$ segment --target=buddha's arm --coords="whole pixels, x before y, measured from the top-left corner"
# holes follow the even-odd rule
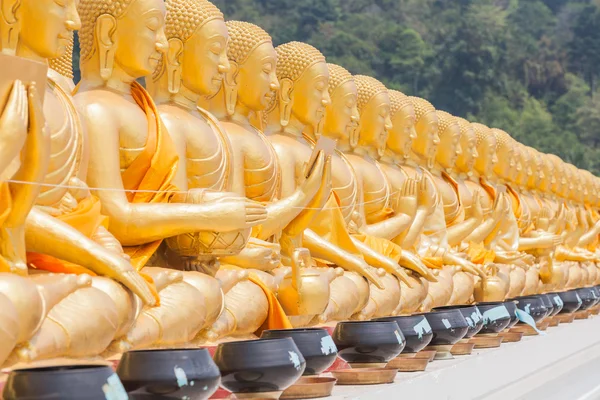
[[[419,236],[423,231],[427,218],[435,212],[437,198],[434,185],[427,176],[425,176],[418,180],[417,181],[417,209],[412,223],[408,229],[394,239],[394,242],[406,248],[413,248]]]
[[[569,250],[563,246],[559,246],[555,252],[555,259],[558,261],[567,261],[584,262],[593,260],[593,256],[583,253],[579,253]]]
[[[405,248],[412,248],[414,247],[419,236],[423,231],[429,212],[426,210],[418,210],[412,223],[406,235],[403,239],[397,238],[393,241]]]
[[[452,265],[456,265],[460,267],[462,271],[485,278],[485,273],[474,264],[465,259],[458,256],[446,250],[442,256],[444,264]]]
[[[374,269],[363,260],[331,243],[327,241],[309,229],[304,232],[303,246],[309,249],[312,256],[326,260],[333,263],[346,270],[355,272],[366,278],[380,289],[385,289],[380,279],[377,275]]]
[[[108,251],[70,226],[43,212],[34,208],[30,213],[26,222],[26,245],[28,251],[46,254],[65,261],[84,266],[96,273],[113,279],[120,282],[134,292],[147,304],[154,304],[154,298],[147,285],[143,279],[121,255]]]
[[[263,221],[265,216],[265,211],[263,206],[245,199],[216,202],[205,204],[130,203],[126,197],[120,172],[119,137],[119,125],[112,115],[99,105],[90,105],[79,112],[88,127],[90,148],[105,149],[104,151],[92,151],[90,155],[88,178],[88,185],[93,188],[100,188],[96,193],[101,202],[103,212],[110,217],[110,230],[124,246],[138,245],[186,233],[207,230],[231,231],[255,225]]]
[[[16,80],[13,85],[10,95],[3,110],[1,111],[0,122],[0,176],[13,161],[15,157],[21,150],[26,140],[26,134],[28,122],[28,91],[20,80]]]
[[[583,247],[585,247],[592,243],[597,237],[600,233],[600,221],[599,221],[595,223],[593,227],[580,237],[578,244],[578,246]]]
[[[11,183],[10,188],[12,197],[13,209],[5,222],[7,226],[13,226],[22,225],[25,221],[29,212],[34,205],[40,190],[40,186],[35,183],[42,182],[46,174],[50,155],[49,150],[51,147],[50,136],[44,124],[43,110],[36,91],[29,89],[29,94],[28,109],[29,117],[28,132],[24,147],[21,151],[21,167],[13,177],[14,180],[28,183]]]
[[[383,221],[373,224],[369,224],[361,228],[360,231],[366,234],[391,240],[401,234],[409,228],[414,220],[414,218],[405,214],[396,214],[396,215]]]
[[[179,158],[177,166],[177,170],[171,182],[174,185],[181,191],[188,191],[187,168],[187,149],[185,133],[182,128],[178,126],[177,121],[172,119],[168,113],[161,113],[161,117],[176,149]]]

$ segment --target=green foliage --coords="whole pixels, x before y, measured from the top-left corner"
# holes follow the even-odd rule
[[[600,175],[600,94],[597,83],[600,72],[600,0],[220,0],[212,0],[225,14],[227,19],[245,20],[258,24],[272,34],[275,45],[293,40],[305,41],[321,49],[330,62],[341,64],[352,72],[375,76],[391,88],[427,98],[438,108],[503,129],[525,144],[560,155],[564,159]]]

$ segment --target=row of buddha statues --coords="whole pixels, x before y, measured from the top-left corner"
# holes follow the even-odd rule
[[[49,65],[43,103],[36,83],[14,80],[0,119],[0,363],[7,366],[47,359],[110,357],[131,349],[187,346],[252,336],[261,329],[321,326],[342,321],[425,312],[439,306],[499,300],[600,283],[600,254],[596,250],[600,228],[600,179],[555,157],[518,143],[506,133],[435,109],[428,101],[391,90],[374,78],[351,74],[341,66],[328,64],[320,51],[307,43],[293,42],[274,47],[268,32],[248,22],[225,21],[222,12],[207,0],[0,0],[1,54]],[[74,85],[71,64],[74,30],[79,36],[81,81]]]

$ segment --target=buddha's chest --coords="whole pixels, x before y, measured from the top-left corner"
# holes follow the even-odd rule
[[[521,200],[525,202],[528,208],[533,219],[537,218],[541,210],[541,205],[535,197],[528,193],[521,197]]]
[[[380,211],[389,205],[391,192],[387,180],[386,176],[374,160],[366,159],[356,155],[350,155],[348,158],[353,168],[360,177],[362,188],[362,200],[364,204],[365,213],[367,217]]]
[[[487,213],[492,210],[495,201],[494,197],[490,191],[485,189],[480,183],[470,180],[466,180],[465,184],[471,194],[478,190],[480,194],[480,199],[483,211]],[[470,204],[465,204],[465,207],[472,205]]]
[[[145,150],[148,139],[148,118],[144,112],[135,104],[123,100],[119,105],[117,114],[120,123],[119,136],[119,145],[120,165],[121,173],[130,167],[134,160]]]
[[[48,170],[44,180],[47,185],[43,186],[37,200],[37,205],[50,206],[56,206],[67,193],[71,179],[78,177],[80,167],[84,156],[83,132],[74,106],[71,97],[57,86],[50,84],[46,91],[44,106],[44,114],[51,136],[51,143]]]
[[[347,160],[343,158],[340,154],[336,153],[332,158],[332,188],[336,193],[340,201],[341,208],[345,219],[349,220],[357,202],[358,188],[357,178],[353,169]]]

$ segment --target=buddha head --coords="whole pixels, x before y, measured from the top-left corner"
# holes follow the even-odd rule
[[[542,169],[543,163],[540,153],[535,149],[526,145],[525,149],[529,154],[529,160],[530,166],[532,173],[529,177],[527,185],[529,189],[537,190],[540,182],[545,178],[545,176]]]
[[[433,168],[439,142],[439,121],[435,109],[431,103],[424,99],[416,97],[409,97],[414,107],[416,116],[416,121],[415,125],[417,137],[413,142],[412,151],[425,162],[427,168]]]
[[[353,76],[358,89],[358,101],[357,105],[360,116],[358,131],[359,132],[357,147],[362,147],[376,149],[377,153],[380,157],[384,155],[389,129],[393,128],[390,117],[391,103],[387,88],[380,82],[374,78],[362,75]]]
[[[229,37],[223,16],[219,9],[207,0],[166,0],[165,32],[168,43],[168,51],[162,55],[158,66],[154,72],[152,79],[157,90],[166,89],[172,95],[178,93],[182,86],[197,95],[207,96],[215,94],[219,89],[224,78],[224,74],[229,70],[229,63],[227,57],[227,44]]]
[[[328,64],[330,80],[328,89],[331,101],[326,110],[323,133],[329,137],[337,139],[356,142],[356,138],[359,118],[359,114],[357,106],[358,94],[358,90],[352,75],[346,69],[334,64]]]
[[[271,123],[276,122],[282,129],[292,125],[301,132],[308,126],[320,133],[319,126],[323,119],[326,108],[331,102],[328,90],[329,80],[329,72],[325,58],[319,50],[309,44],[298,42],[289,42],[276,47],[277,58],[276,73],[280,87],[274,100],[269,108],[271,116]]]
[[[461,150],[456,160],[455,166],[458,171],[464,173],[469,173],[473,170],[475,162],[478,156],[476,142],[476,136],[475,131],[470,122],[460,117],[455,117],[460,129],[460,146]]]
[[[496,148],[496,154],[498,161],[494,166],[493,171],[498,177],[507,181],[510,181],[515,174],[516,166],[513,141],[511,137],[504,131],[499,129],[493,128],[491,130],[496,140],[497,145]]]
[[[546,157],[548,159],[552,162],[553,166],[554,174],[556,178],[553,184],[551,189],[554,194],[562,198],[566,185],[567,187],[566,175],[564,169],[563,161],[557,156],[553,154],[547,154]]]
[[[226,24],[230,37],[227,53],[231,69],[226,73],[223,87],[226,111],[229,116],[233,115],[237,106],[245,110],[257,112],[264,111],[273,101],[275,95],[279,89],[279,83],[276,72],[277,64],[277,54],[273,46],[272,39],[268,33],[256,25],[247,22],[237,21],[228,21]]]
[[[412,150],[413,141],[418,137],[415,128],[416,116],[414,107],[407,95],[395,90],[388,90],[391,102],[391,108],[390,115],[392,124],[392,128],[389,132],[387,143],[387,147],[396,154],[406,159],[410,157]]]
[[[494,167],[498,161],[496,152],[497,144],[496,139],[490,128],[480,123],[472,123],[476,136],[476,143],[478,156],[475,162],[474,169],[481,175],[485,177],[489,177],[493,175]]]
[[[541,154],[542,162],[542,171],[546,179],[541,180],[538,186],[539,190],[545,193],[551,193],[556,181],[556,175],[555,171],[554,164],[547,156],[546,154]]]
[[[585,170],[580,169],[578,170],[580,179],[582,183],[583,189],[583,195],[582,202],[587,205],[590,204],[592,197],[594,197],[594,189],[593,184],[591,178],[592,176],[590,172]]]
[[[450,169],[454,167],[457,159],[461,154],[462,152],[460,145],[460,127],[455,117],[448,113],[443,111],[436,111],[439,122],[439,144],[436,156],[436,160],[441,167],[445,169]]]
[[[80,55],[82,76],[89,79],[98,78],[106,82],[113,78],[131,80],[151,75],[157,68],[168,48],[165,32],[165,22],[166,8],[164,0],[80,0],[77,9],[81,18],[82,24],[79,36],[81,51]],[[180,13],[188,10],[179,10]]]
[[[1,0],[0,5],[0,21],[1,49],[3,53],[14,55],[18,50],[24,54],[35,54],[38,58],[48,59],[61,57],[66,51],[73,38],[73,32],[81,27],[81,22],[76,8],[77,0]]]

